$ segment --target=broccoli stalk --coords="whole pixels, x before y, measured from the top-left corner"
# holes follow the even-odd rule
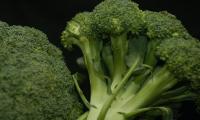
[[[77,84],[78,91],[82,97],[84,102],[88,107],[88,111],[79,119],[96,120],[122,120],[135,119],[142,114],[147,117],[149,115],[145,113],[152,112],[156,115],[152,117],[163,116],[163,120],[172,120],[173,118],[172,110],[170,104],[187,100],[196,100],[200,86],[193,83],[199,83],[199,79],[200,65],[199,61],[200,55],[200,44],[196,39],[189,35],[187,31],[176,17],[166,12],[160,12],[142,11],[139,9],[137,4],[129,0],[106,0],[95,7],[95,9],[91,12],[86,12],[76,15],[72,20],[68,22],[67,26],[62,35],[62,42],[65,47],[70,48],[74,45],[77,45],[82,51],[85,65],[87,69],[90,81],[91,90],[90,100],[86,100]]]
[[[72,21],[68,23],[67,30],[68,31],[63,32],[63,39],[67,39],[68,40],[63,42],[67,42],[67,45],[71,45],[68,43],[72,43],[78,45],[82,51],[84,56],[85,65],[89,73],[89,77],[90,81],[91,89],[90,107],[91,111],[89,114],[93,114],[93,117],[95,116],[95,113],[99,113],[96,111],[100,111],[100,109],[96,109],[101,107],[104,100],[105,99],[101,97],[103,96],[106,97],[107,95],[107,88],[106,81],[104,81],[104,77],[102,67],[100,60],[101,41],[94,40],[94,39],[92,36],[88,37],[86,36],[92,32],[88,29],[89,27],[90,19],[87,19],[86,15],[87,16],[89,17],[91,15],[88,13],[84,13],[76,16]],[[83,26],[85,28],[80,28]],[[93,119],[95,119],[94,118],[90,118]]]

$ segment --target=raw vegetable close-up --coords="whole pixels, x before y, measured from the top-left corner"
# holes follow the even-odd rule
[[[90,82],[90,98],[86,99],[78,84],[78,79],[77,75],[74,75],[74,81],[81,97],[88,109],[79,119],[82,120],[126,120],[130,119],[132,120],[141,115],[152,119],[158,116],[162,116],[164,120],[173,120],[173,104],[186,100],[191,100],[196,101],[198,106],[200,71],[200,44],[198,40],[190,35],[181,23],[175,16],[165,11],[157,12],[147,11],[143,11],[139,9],[137,4],[129,0],[105,0],[94,8],[93,12],[85,12],[77,14],[72,20],[67,23],[67,26],[62,35],[62,43],[67,48],[71,50],[74,44],[79,47],[83,54],[83,59],[86,70],[87,69]]]
[[[103,0],[91,10],[79,12],[71,19],[66,21],[66,26],[60,34],[60,39],[55,41],[60,45],[52,45],[44,33],[32,27],[17,25],[8,25],[6,22],[0,21],[0,120],[101,120],[180,120],[180,112],[185,101],[193,104],[192,110],[199,114],[200,106],[200,41],[190,33],[181,21],[174,15],[166,11],[161,11],[143,10],[138,3],[130,0]],[[74,51],[78,51],[79,56],[69,63],[70,57],[65,55]],[[75,66],[71,71],[69,66]]]

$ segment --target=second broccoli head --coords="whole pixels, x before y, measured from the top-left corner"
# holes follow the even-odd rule
[[[61,51],[49,42],[45,34],[38,30],[30,27],[14,26],[16,25],[10,26],[6,23],[0,21],[0,119],[3,120],[73,120],[77,118],[82,112],[83,106],[79,101],[75,89],[71,74],[64,62]]]
[[[89,75],[91,90],[90,100],[83,99],[85,104],[88,106],[88,111],[80,118],[84,118],[88,120],[125,120],[131,118],[136,118],[139,114],[144,114],[149,111],[155,111],[159,113],[155,115],[162,115],[164,120],[169,120],[173,119],[170,104],[187,100],[199,101],[198,98],[200,82],[200,44],[198,40],[192,37],[177,18],[173,15],[165,11],[160,12],[144,11],[140,10],[137,4],[129,0],[105,0],[94,8],[93,12],[85,12],[77,14],[72,20],[67,23],[67,26],[62,35],[62,43],[66,48],[70,48],[74,45],[77,45],[82,51],[85,64]],[[85,98],[82,93],[82,98]]]

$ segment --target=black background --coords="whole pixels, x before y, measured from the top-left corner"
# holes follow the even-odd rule
[[[39,29],[46,33],[52,43],[59,47],[63,50],[59,41],[60,35],[66,24],[66,21],[70,20],[76,13],[83,11],[89,11],[93,9],[95,5],[96,5],[102,0],[43,0],[0,0],[0,20],[8,23],[11,25],[16,25],[31,26]],[[182,21],[183,25],[187,28],[190,34],[199,39],[200,39],[199,29],[200,27],[200,17],[199,19],[200,8],[198,0],[134,0],[140,4],[140,8],[144,10],[150,10],[157,11],[166,10],[171,13],[177,16],[178,19]],[[186,102],[186,104],[182,107],[181,111],[182,115],[179,120],[199,120],[199,115],[193,110],[194,106],[191,102]],[[66,59],[66,61],[71,69],[75,68],[74,62],[74,58],[80,55],[79,51],[75,51],[70,53],[64,52]]]

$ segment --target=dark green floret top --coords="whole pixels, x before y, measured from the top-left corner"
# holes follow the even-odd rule
[[[14,26],[10,26],[4,22],[0,22],[0,119],[3,120],[75,120],[82,112],[83,107],[79,101],[76,92],[74,88],[74,84],[70,72],[66,66],[61,51],[49,42],[45,34],[38,30],[30,27]]]
[[[187,31],[179,20],[175,16],[171,14],[166,11],[156,12],[148,11],[144,11],[144,20],[146,24],[147,30],[147,34],[150,39],[164,39],[174,37],[181,37],[188,38],[190,36]]]
[[[200,72],[200,61],[199,63],[200,55],[200,46],[199,41],[193,38],[194,39],[175,38],[171,38],[164,40],[157,48],[157,55],[161,57],[159,58],[164,61],[167,61],[167,65],[168,67],[179,79],[196,80],[200,81],[200,78],[198,73]]]
[[[113,34],[111,35],[119,34],[123,34],[121,33],[132,31],[133,33],[137,33],[142,30],[143,21],[142,18],[142,13],[140,9],[139,11],[138,4],[134,3],[129,0],[105,0],[94,8],[93,13],[93,18],[92,18],[95,26],[99,33],[106,34]]]

